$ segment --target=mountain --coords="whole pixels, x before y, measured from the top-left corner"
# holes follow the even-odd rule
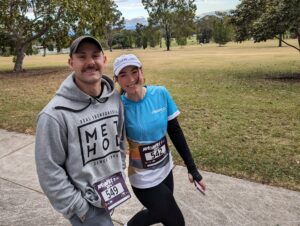
[[[197,15],[196,17],[200,19],[206,16],[216,16],[217,14],[215,13],[219,12],[226,13],[226,14],[230,14],[230,10],[231,12],[230,8],[229,10],[217,11],[208,12]]]
[[[148,22],[146,18],[144,17],[136,17],[138,18],[129,19],[125,19],[125,29],[128,30],[135,30],[136,26],[137,22],[138,23],[145,25],[148,25]],[[195,16],[200,19],[204,17],[209,15],[212,16],[216,16],[216,12],[218,11],[211,11],[213,12],[209,12],[203,13],[202,14]],[[231,11],[229,10],[224,10],[226,11],[221,11],[224,12],[228,13]]]
[[[138,23],[145,25],[148,25],[148,22],[146,18],[142,17],[136,17],[138,18],[129,19],[125,19],[125,29],[130,30],[135,30],[136,26],[137,22]]]
[[[211,11],[213,12],[208,12],[200,14],[201,15],[196,15],[196,17],[200,19],[206,16],[215,16],[216,15],[216,11]]]

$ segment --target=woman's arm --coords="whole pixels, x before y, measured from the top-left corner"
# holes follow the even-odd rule
[[[187,167],[189,173],[192,175],[193,179],[199,183],[202,179],[202,177],[197,168],[194,162],[194,160],[192,156],[188,146],[182,130],[177,119],[178,118],[171,119],[173,120],[168,121],[168,126],[167,128],[168,134],[171,140],[184,162]]]

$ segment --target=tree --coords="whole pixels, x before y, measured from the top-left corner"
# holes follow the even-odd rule
[[[161,36],[160,35],[160,31],[158,27],[154,27],[149,24],[148,26],[138,23],[136,24],[135,37],[135,45],[137,48],[141,48],[146,49],[148,46],[149,43],[150,47],[154,47],[159,44]]]
[[[194,19],[196,9],[196,5],[194,4],[195,0],[158,0],[154,1],[150,0],[142,0],[142,2],[149,15],[149,19],[148,20],[150,25],[158,25],[163,28],[167,48],[168,52],[170,50],[172,33],[174,32],[174,28],[179,25],[177,24],[180,20],[180,27],[182,28],[186,26],[188,29],[190,21]]]
[[[45,35],[40,38],[38,40],[41,45],[41,47],[39,47],[40,50],[42,46],[43,49],[43,55],[44,57],[46,56],[46,52],[47,48],[49,51],[50,49],[53,50],[53,44],[54,46],[52,38],[46,35]]]
[[[12,55],[13,51],[13,47],[14,43],[10,40],[9,39],[5,33],[0,33],[0,55],[5,56],[7,56]]]
[[[213,26],[217,18],[215,15],[208,15],[202,18],[198,18],[195,23],[198,43],[209,43],[212,38],[213,28]]]
[[[216,15],[217,17],[214,22],[213,27],[213,35],[214,41],[220,45],[225,45],[227,42],[231,41],[231,28],[229,24],[228,23],[228,18],[226,14],[227,13],[217,12]]]
[[[137,23],[136,26],[136,34],[135,45],[137,48],[141,48],[143,45],[143,38],[144,34],[143,36],[144,31],[146,28],[143,24]]]
[[[46,33],[36,40],[38,41],[38,44],[42,46],[44,51],[44,56],[46,56],[46,51],[47,49],[51,51],[53,51],[55,47],[58,54],[60,52],[62,48],[66,48],[69,44],[71,40],[69,36],[69,26],[66,24],[54,24]]]
[[[112,42],[112,44],[113,48],[117,49],[132,48],[132,43],[130,39],[130,36],[127,34],[126,33],[127,31],[126,30],[115,34],[114,38]]]
[[[235,10],[232,11],[232,15],[231,22],[235,27],[236,33],[236,41],[243,41],[248,38],[252,37],[255,42],[266,41],[267,39],[271,39],[275,37],[283,42],[288,45],[300,51],[300,0],[259,0],[255,1],[251,0],[242,0]],[[282,40],[282,35],[287,31],[293,32],[296,36],[298,40],[298,48]]]
[[[219,44],[219,46],[224,45],[228,42],[230,41],[229,31],[224,22],[222,19],[218,19],[220,20],[215,21],[213,29],[213,38],[215,42]]]
[[[105,35],[107,40],[107,44],[109,47],[111,53],[112,51],[112,47],[113,43],[114,35],[124,28],[124,17],[120,17],[122,16],[122,13],[117,9],[117,5],[114,3],[113,3],[111,12],[110,13],[108,16],[107,21],[105,27]]]
[[[196,10],[197,9],[195,4],[191,4],[195,1],[188,1],[185,0],[181,1],[177,1],[177,5],[176,16],[174,19],[174,24],[177,24],[174,27],[173,35],[176,39],[177,44],[182,46],[187,44],[187,38],[191,36],[195,31],[195,24],[194,22]]]
[[[149,46],[153,48],[158,45],[160,44],[161,37],[161,33],[159,27],[154,27],[150,25],[148,25],[147,30],[147,34],[148,38]]]
[[[142,45],[143,49],[146,49],[148,46],[148,37],[145,35],[143,35],[142,38]]]
[[[55,45],[57,53],[60,53],[62,49],[68,47],[70,42],[72,41],[69,34],[68,26],[63,26],[65,27],[60,27],[59,32],[55,32],[57,33],[53,36],[53,41]]]
[[[209,43],[212,38],[212,33],[213,29],[209,28],[200,28],[199,32],[196,37],[199,44],[202,44]]]
[[[186,46],[187,44],[187,38],[185,37],[176,37],[176,43],[181,46]]]
[[[9,42],[13,43],[16,60],[14,68],[14,71],[19,72],[23,70],[23,60],[27,49],[31,46],[32,42],[43,36],[54,26],[66,26],[74,31],[80,31],[75,34],[83,34],[89,31],[95,34],[103,33],[103,29],[106,22],[106,16],[110,13],[113,2],[112,0],[106,1],[102,0],[100,4],[98,0],[75,1],[71,0],[1,0],[0,9],[0,34],[4,35],[8,38]],[[96,31],[91,29],[92,23],[97,30]]]

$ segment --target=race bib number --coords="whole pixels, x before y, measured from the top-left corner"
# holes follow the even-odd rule
[[[168,144],[167,146],[167,141],[166,137],[163,137],[162,139],[156,142],[151,144],[143,145],[139,146],[139,149],[142,161],[144,168],[149,168],[157,165],[163,161],[164,159],[168,157],[169,153]]]
[[[94,186],[97,192],[101,198],[104,202],[107,209],[110,210],[114,209],[116,207],[130,198],[131,196],[121,173],[122,172],[119,172],[113,175],[94,184]]]

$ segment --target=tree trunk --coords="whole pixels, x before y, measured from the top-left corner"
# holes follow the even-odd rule
[[[110,52],[112,52],[112,49],[113,41],[111,37],[108,37],[108,41],[107,42]]]
[[[112,48],[113,42],[111,37],[109,37],[108,42],[108,44],[110,52],[112,52]]]
[[[170,49],[170,38],[167,34],[166,41],[167,51],[171,50]]]
[[[46,55],[46,49],[48,48],[44,47],[43,48],[43,57],[47,56]]]
[[[22,72],[23,70],[23,60],[25,56],[26,45],[22,44],[18,44],[20,45],[17,45],[16,50],[17,51],[16,60],[14,67],[14,72]]]
[[[105,35],[107,40],[107,44],[109,48],[109,51],[112,52],[113,38],[112,28],[111,25],[107,25],[106,28],[106,30]]]
[[[282,42],[283,34],[279,34],[279,43],[278,47],[282,47]]]
[[[166,37],[166,41],[167,51],[171,50],[170,49],[171,41],[171,35],[167,24],[165,27]]]
[[[300,34],[298,33],[297,32],[298,43],[298,47],[300,50]]]

